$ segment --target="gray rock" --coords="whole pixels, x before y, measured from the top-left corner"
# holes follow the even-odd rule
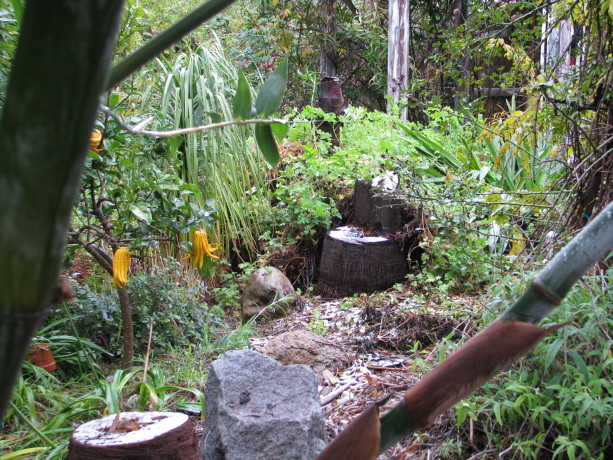
[[[259,313],[262,310],[274,303],[272,307],[265,312],[265,316],[272,317],[283,316],[295,308],[296,300],[296,293],[291,283],[285,275],[279,270],[273,267],[264,267],[256,270],[250,277],[240,300],[243,318],[248,319]],[[293,298],[282,302],[277,302],[278,300],[288,296]]]
[[[312,460],[325,446],[325,434],[324,419],[313,371],[304,365],[283,366],[271,358],[250,350],[228,352],[212,364],[205,391],[206,402],[204,428],[201,443],[201,450],[206,460]]]

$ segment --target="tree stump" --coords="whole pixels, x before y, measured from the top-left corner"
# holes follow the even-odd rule
[[[373,188],[371,181],[359,180],[356,181],[353,198],[354,204],[352,223],[359,226],[384,232],[393,233],[401,229],[407,222],[410,218],[407,214],[407,203],[403,198],[392,196],[383,189]]]
[[[356,227],[340,227],[327,233],[324,242],[320,267],[320,280],[318,286],[318,293],[328,297],[342,297],[354,294],[358,292],[371,292],[381,289],[385,289],[403,280],[408,273],[408,265],[407,258],[394,239],[381,236],[364,236]]]
[[[342,297],[361,292],[370,292],[388,288],[404,279],[409,272],[409,259],[419,261],[421,254],[419,244],[424,225],[424,220],[421,207],[410,206],[404,198],[394,194],[400,180],[395,172],[387,172],[371,181],[356,180],[353,198],[353,213],[350,221],[352,225],[331,230],[326,235],[323,246],[319,272],[319,280],[316,290],[318,294],[328,297]]]
[[[163,412],[129,412],[112,415],[86,423],[80,426],[73,432],[69,445],[69,460],[126,459],[180,459],[195,460],[201,458],[198,441],[194,432],[193,425],[187,415],[181,413]]]

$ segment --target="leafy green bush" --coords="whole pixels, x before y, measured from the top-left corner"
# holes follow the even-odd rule
[[[149,334],[150,322],[153,322],[152,347],[164,350],[173,346],[202,347],[217,339],[220,331],[224,331],[227,327],[223,320],[223,311],[215,307],[211,308],[200,301],[200,286],[187,287],[175,281],[182,276],[178,264],[171,264],[169,270],[159,269],[150,274],[140,274],[130,277],[128,288],[132,309],[136,352],[142,352],[146,350]],[[86,285],[79,285],[75,290],[76,300],[70,304],[68,309],[79,335],[88,338],[116,355],[121,354],[121,313],[116,292],[101,293],[95,292]],[[50,316],[51,321],[64,314],[61,310],[53,312]]]
[[[610,422],[613,418],[613,389],[611,385],[613,364],[611,330],[613,323],[609,307],[613,301],[613,269],[606,275],[592,275],[574,289],[562,306],[549,317],[555,324],[573,319],[573,323],[562,328],[554,335],[545,339],[533,352],[518,365],[455,406],[457,426],[463,426],[470,418],[491,444],[510,449],[522,458],[530,459],[545,458],[585,458],[604,459],[613,441]],[[501,297],[506,297],[506,293],[499,293]]]

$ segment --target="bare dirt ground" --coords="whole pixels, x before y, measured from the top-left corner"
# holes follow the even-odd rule
[[[425,300],[407,290],[389,290],[375,295],[361,295],[341,300],[323,299],[318,297],[302,302],[301,308],[287,317],[256,326],[261,335],[251,340],[253,348],[259,351],[278,336],[287,332],[303,330],[314,333],[326,344],[333,344],[344,352],[349,359],[336,365],[322,357],[327,367],[315,366],[318,374],[320,395],[325,414],[327,432],[331,439],[369,405],[388,397],[389,399],[381,409],[382,415],[400,402],[405,392],[438,361],[441,350],[434,347],[443,339],[455,341],[475,333],[475,325],[467,319],[482,306],[476,297],[457,297],[448,300],[443,307],[431,300]],[[441,445],[454,425],[449,413],[439,418],[427,433],[419,433],[406,439],[380,456],[381,460],[454,458],[447,453],[442,453]]]

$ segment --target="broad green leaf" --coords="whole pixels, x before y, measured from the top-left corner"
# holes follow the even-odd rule
[[[184,141],[184,137],[172,137],[168,139],[171,151],[171,152],[176,153]]]
[[[289,126],[285,123],[271,123],[271,128],[273,133],[278,141],[280,142],[284,139],[287,134],[289,130]]]
[[[256,99],[255,104],[256,114],[262,116],[266,117],[271,115],[279,108],[287,85],[288,77],[288,59],[284,58],[281,62],[278,67],[268,78],[262,87]]]
[[[215,267],[216,269],[215,262],[211,258],[207,256],[204,260],[202,267],[198,269],[198,271],[201,277],[206,278],[211,278],[214,276],[215,272]]]
[[[275,170],[280,158],[276,142],[274,138],[272,130],[269,124],[257,124],[255,128],[255,135],[257,143],[267,162],[274,168]]]
[[[238,83],[233,105],[233,114],[236,119],[246,119],[250,117],[252,108],[252,104],[251,91],[248,83],[243,73],[242,69],[238,69]]]
[[[143,221],[148,224],[151,220],[152,217],[150,209],[143,203],[139,203],[131,207],[131,211],[138,219]]]
[[[119,94],[115,93],[112,93],[109,97],[109,107],[112,109],[116,108],[119,104],[120,100]]]
[[[544,367],[544,372],[548,369],[553,362],[555,358],[565,341],[563,337],[558,337],[549,347],[545,360]]]
[[[217,112],[206,112],[207,115],[211,118],[211,122],[214,123],[218,123],[222,121],[223,119],[223,115]]]

